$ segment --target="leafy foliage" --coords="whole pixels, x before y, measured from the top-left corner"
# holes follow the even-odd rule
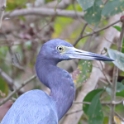
[[[120,12],[124,11],[124,0],[117,0],[119,1],[115,0],[108,0],[108,1],[105,5],[103,9],[102,14],[105,16],[111,16]]]
[[[4,47],[5,41],[0,48],[0,64],[1,62],[0,68],[8,74],[10,74],[13,79],[17,81],[14,85],[19,86],[20,82],[24,81],[26,76],[26,78],[35,73],[34,69],[34,65],[36,57],[37,52],[42,44],[50,39],[55,38],[61,38],[67,40],[73,44],[78,37],[82,30],[85,24],[80,17],[80,16],[75,19],[71,18],[64,17],[54,16],[24,16],[13,18],[7,21],[3,20],[3,23],[9,22],[9,25],[3,27],[3,28],[10,27],[11,24],[14,24],[13,28],[8,31],[2,32],[1,29],[0,36],[2,33],[8,38],[3,39],[9,41],[10,44],[7,43]],[[66,11],[70,10],[77,13],[83,10],[85,13],[84,17],[86,21],[91,24],[98,24],[103,17],[111,16],[119,12],[123,11],[124,5],[124,0],[109,0],[105,3],[103,3],[103,0],[76,0],[80,3],[78,4],[75,2],[65,6],[68,8],[63,8],[64,4],[60,4],[61,7],[62,5],[62,9]],[[88,118],[89,124],[108,124],[109,117],[107,116],[109,112],[109,108],[105,106],[101,106],[100,97],[107,93],[107,97],[103,100],[110,100],[112,89],[111,87],[108,87],[102,95],[103,89],[97,89],[92,91],[84,98],[84,102],[89,102],[82,107],[86,115],[86,117],[83,121]],[[92,66],[91,61],[86,61],[80,60],[78,66],[73,76],[74,82],[76,83],[76,87],[82,86],[82,83],[86,81],[90,76],[92,70]],[[10,13],[14,10],[24,8],[30,4],[32,8],[36,7],[33,0],[7,0],[7,9]],[[123,54],[119,53],[114,50],[109,49],[109,55],[116,59],[115,63],[120,69],[124,68],[123,63]],[[9,89],[6,81],[0,78],[0,97],[8,96]],[[124,85],[118,82],[117,87],[116,98],[124,97]],[[11,62],[14,57],[10,55],[10,49],[12,49],[12,53],[18,55],[18,63],[19,67],[15,67]],[[40,89],[41,87],[40,83],[35,80],[33,86],[25,87],[24,86],[24,90],[36,89],[34,88]],[[45,7],[52,5],[56,1],[48,0],[43,0],[42,6]],[[83,35],[81,36],[91,33],[92,29],[94,28],[93,25],[87,25]],[[88,38],[82,38],[76,47],[82,47],[86,43]],[[117,109],[115,111],[119,110],[123,111],[122,107],[123,105],[121,104],[121,108],[118,104],[115,108]],[[57,8],[61,0],[57,0],[58,3],[55,6],[55,8],[49,7],[55,10],[60,8]],[[94,49],[96,49],[96,43],[92,42],[90,46]],[[94,35],[94,39],[90,39],[95,41],[101,35],[99,32],[98,36]],[[117,26],[113,27],[120,32],[122,27]],[[106,114],[104,109],[102,110],[103,107],[108,109],[107,114]],[[109,75],[108,70],[107,72],[105,68],[105,74]],[[77,92],[81,89],[77,88]],[[112,71],[112,66],[109,66]],[[69,66],[67,61],[66,65]],[[97,84],[98,88],[100,83]],[[106,20],[106,24],[109,22]],[[0,44],[1,42],[1,36],[0,38]],[[124,50],[122,47],[122,53]],[[23,70],[20,69],[22,66]],[[104,113],[105,116],[103,116],[103,111]],[[79,122],[81,124],[84,122]],[[103,26],[100,22],[101,26]],[[74,71],[73,69],[70,71]],[[124,41],[123,46],[124,48]],[[29,40],[28,38],[29,35]]]
[[[87,115],[89,119],[89,124],[97,124],[95,123],[103,124],[103,118],[104,116],[103,115],[102,106],[99,99],[101,94],[103,91],[103,89],[96,89],[98,90],[94,90],[87,94],[88,95],[84,98],[84,102],[90,102],[90,105],[87,104],[83,106],[83,109],[84,111]]]
[[[116,25],[117,26],[113,26],[117,31],[121,32],[121,27]]]
[[[124,54],[116,50],[111,49],[107,49],[108,53],[108,54],[110,57],[111,58],[115,61],[112,62],[121,70],[124,71]]]
[[[77,0],[81,6],[83,10],[86,10],[94,5],[95,0]]]
[[[78,87],[89,78],[90,74],[92,70],[92,66],[91,61],[88,61],[83,60],[79,61],[79,62],[78,66],[76,70],[73,74],[73,78],[75,83],[76,83],[76,87]]]
[[[114,0],[109,0],[105,3],[101,0],[94,0],[96,1],[92,0],[78,0],[78,1],[81,6],[85,11],[86,13],[84,17],[88,23],[95,23],[95,24],[99,22],[101,20],[102,16],[106,17],[111,16],[123,11],[124,9],[124,0],[118,0],[120,1]]]
[[[119,96],[124,97],[124,84],[120,83],[117,84],[117,89],[116,96]]]
[[[101,16],[102,8],[102,1],[100,0],[95,0],[94,5],[89,8],[86,10],[86,15],[85,13],[84,19],[89,23],[98,23],[100,21],[102,14]]]

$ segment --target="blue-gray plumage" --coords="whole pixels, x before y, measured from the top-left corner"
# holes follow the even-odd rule
[[[79,50],[75,48],[69,43],[59,39],[54,39],[45,43],[42,47],[37,57],[36,63],[35,67],[37,75],[40,81],[45,85],[50,88],[51,92],[49,96],[44,92],[40,90],[32,90],[27,92],[20,96],[12,106],[3,119],[1,123],[2,124],[58,124],[58,122],[65,114],[71,106],[73,102],[75,94],[75,90],[74,85],[72,78],[68,72],[56,66],[58,62],[62,61],[63,60],[67,60],[77,58],[77,59],[96,60],[108,61],[112,61],[113,60],[109,58],[104,56],[93,53],[80,50]]]

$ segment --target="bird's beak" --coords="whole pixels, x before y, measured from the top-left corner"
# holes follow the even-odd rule
[[[108,57],[101,55],[90,52],[85,51],[77,49],[73,47],[66,47],[66,50],[64,54],[66,55],[71,59],[80,59],[89,60],[93,60],[108,61],[114,61],[114,60]]]

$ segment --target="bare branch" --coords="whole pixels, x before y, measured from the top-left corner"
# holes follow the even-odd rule
[[[0,0],[0,27],[1,29],[3,16],[4,15],[4,11],[6,7],[6,0]]]
[[[102,31],[108,28],[109,28],[114,25],[118,23],[119,21],[120,23],[120,19],[116,21],[98,30],[94,31],[91,33],[85,35],[84,36],[82,32],[75,42],[74,45],[76,45],[79,41],[80,40],[83,38],[87,37]],[[84,28],[85,28],[85,27],[84,26]]]
[[[82,18],[83,18],[84,14],[85,13],[81,12],[75,13],[74,11],[70,11],[57,9],[55,10],[56,9],[41,8],[33,8],[29,9],[25,9],[15,10],[13,12],[5,13],[4,19],[5,17],[10,18],[20,16],[33,15],[48,16],[62,16],[66,17],[75,18],[78,16]]]
[[[0,74],[5,81],[11,86],[13,86],[14,82],[12,78],[7,74],[0,68]]]
[[[76,45],[80,40],[81,39],[82,39],[83,34],[88,24],[89,23],[85,23],[81,32],[79,36],[76,40],[74,44],[72,45],[76,46]]]
[[[123,104],[124,100],[123,98],[123,100],[117,101],[104,102],[101,102],[102,105],[114,105]],[[89,102],[75,102],[72,104],[92,104]]]
[[[0,105],[4,104],[6,102],[18,91],[23,87],[33,80],[34,79],[36,78],[36,75],[33,75],[32,77],[27,80],[23,83],[21,83],[23,84],[14,91],[7,97],[1,102],[0,101]]]

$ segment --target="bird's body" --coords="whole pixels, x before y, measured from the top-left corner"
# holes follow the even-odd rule
[[[100,55],[76,49],[69,43],[59,39],[55,39],[49,41],[43,45],[38,55],[35,67],[37,75],[40,81],[49,88],[50,88],[51,92],[49,96],[44,92],[40,90],[32,90],[25,93],[19,97],[7,113],[3,119],[1,123],[2,124],[58,124],[58,122],[65,114],[71,106],[73,102],[75,94],[75,90],[74,85],[72,78],[68,72],[56,66],[59,61],[66,60],[75,58],[84,59],[88,59],[92,60],[97,59],[95,60],[111,61],[111,59]]]
[[[56,105],[52,98],[42,91],[40,90],[31,90],[20,96],[5,116],[2,122],[0,123],[5,124],[58,124],[58,119],[56,111]],[[47,119],[48,118],[50,119]]]

